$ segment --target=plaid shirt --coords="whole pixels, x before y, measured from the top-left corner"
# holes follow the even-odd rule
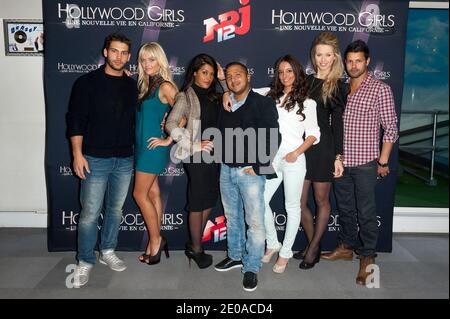
[[[398,138],[397,118],[395,110],[395,105],[392,92],[390,86],[374,78],[369,74],[359,87],[356,92],[348,96],[346,107],[343,115],[344,129],[344,166],[347,167],[359,166],[379,158],[380,149],[380,123],[384,131],[383,138],[383,142],[390,142],[395,143]]]

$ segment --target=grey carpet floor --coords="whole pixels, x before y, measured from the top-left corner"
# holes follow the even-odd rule
[[[76,289],[67,284],[73,271],[75,252],[48,252],[46,245],[46,229],[34,229],[0,228],[0,298],[100,298],[205,299],[291,299],[318,298],[370,299],[449,298],[449,235],[394,234],[392,253],[380,253],[377,259],[380,282],[379,288],[369,288],[355,284],[355,278],[359,265],[359,260],[330,262],[322,260],[311,270],[299,270],[297,260],[291,260],[284,274],[276,274],[272,272],[272,264],[264,265],[258,277],[259,281],[257,290],[250,293],[242,289],[242,274],[238,268],[221,274],[212,267],[202,271],[194,264],[190,268],[183,251],[171,251],[169,260],[162,257],[160,265],[150,266],[141,263],[136,259],[140,252],[117,252],[124,259],[128,267],[124,272],[115,272],[103,265],[97,264],[92,271],[89,283],[84,287]],[[215,262],[219,261],[225,256],[225,252],[212,252]]]

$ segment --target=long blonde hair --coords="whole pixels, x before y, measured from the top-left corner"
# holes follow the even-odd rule
[[[325,104],[327,100],[331,99],[333,94],[337,88],[337,84],[338,80],[342,77],[344,71],[344,67],[342,58],[339,47],[339,42],[337,37],[333,34],[329,32],[321,32],[314,40],[310,52],[310,58],[314,68],[317,74],[317,67],[315,59],[316,49],[316,45],[330,45],[333,49],[335,59],[331,67],[330,71],[326,77],[324,83],[322,87],[322,98]]]
[[[143,60],[148,57],[155,59],[158,63],[160,67],[159,74],[163,81],[170,82],[176,89],[177,87],[173,80],[172,74],[170,70],[169,65],[166,54],[162,48],[158,43],[154,42],[150,42],[143,45],[141,47],[138,54],[138,85],[139,93],[138,97],[140,101],[144,96],[146,96],[151,88],[149,88],[149,76],[145,72],[142,63]]]

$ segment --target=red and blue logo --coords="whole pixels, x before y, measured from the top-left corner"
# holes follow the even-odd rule
[[[218,17],[219,21],[214,18],[208,18],[203,22],[206,27],[206,34],[203,38],[204,43],[216,40],[215,39],[215,35],[217,32],[217,42],[220,42],[232,39],[237,35],[242,35],[246,34],[250,30],[251,20],[251,11],[250,0],[241,0],[239,1],[242,6],[238,11],[232,10],[219,15]],[[236,25],[240,22],[240,26]]]
[[[211,240],[215,243],[225,240],[227,231],[225,220],[225,216],[219,216],[215,218],[215,223],[208,220],[203,235],[202,242],[206,242]]]

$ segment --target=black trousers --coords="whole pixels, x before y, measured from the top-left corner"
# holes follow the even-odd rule
[[[376,253],[376,249],[379,232],[376,211],[375,189],[377,181],[377,164],[375,160],[370,162],[356,167],[345,167],[343,176],[335,180],[334,187],[339,213],[339,218],[340,230],[338,236],[338,242],[350,245],[354,248],[357,254],[364,256],[374,256]]]

